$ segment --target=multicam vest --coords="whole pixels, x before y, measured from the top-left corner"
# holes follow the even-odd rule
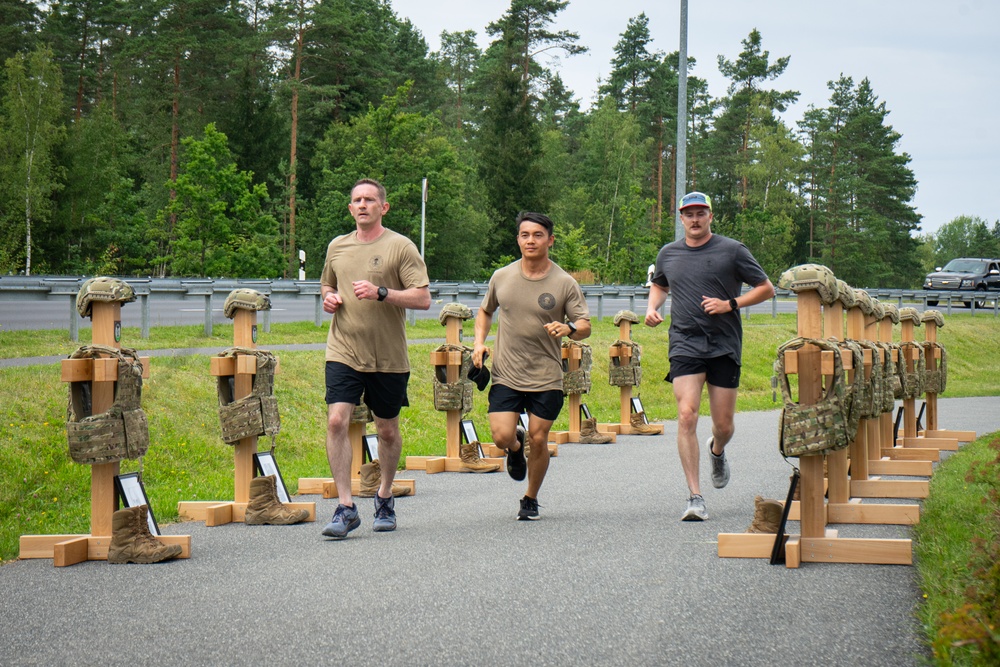
[[[256,356],[256,371],[253,377],[253,386],[250,394],[242,398],[234,400],[234,376],[219,376],[217,382],[222,439],[228,444],[235,444],[243,438],[266,435],[271,436],[273,449],[274,437],[280,432],[280,422],[277,400],[273,394],[274,376],[277,364],[277,360],[273,354],[265,350],[241,347],[231,347],[219,353],[219,357],[234,357],[238,355]]]
[[[934,394],[938,395],[944,393],[946,387],[947,377],[947,353],[944,347],[940,343],[928,341],[922,343],[926,359],[932,358],[934,348],[940,350],[940,357],[934,370],[928,369],[925,372],[924,385],[924,392],[928,394]]]
[[[903,358],[900,345],[896,343],[882,342],[881,345],[885,353],[885,358],[884,362],[886,371],[885,376],[886,383],[891,393],[893,399],[902,398],[902,374],[905,367],[905,362]],[[890,405],[887,399],[886,402],[889,406],[886,411],[890,411],[894,405],[894,400]]]
[[[621,340],[617,340],[610,347],[618,351],[617,355],[612,354],[609,369],[609,385],[614,386],[640,386],[642,373],[641,364],[641,348],[639,344]],[[628,348],[632,351],[628,362],[625,366],[620,365],[621,352],[624,348]]]
[[[775,367],[778,383],[781,387],[784,403],[779,424],[779,449],[784,457],[825,454],[847,447],[851,440],[847,429],[848,420],[845,402],[845,386],[843,365],[837,345],[824,340],[799,337],[789,341],[778,348]],[[834,373],[827,386],[824,396],[814,405],[802,405],[792,399],[788,377],[785,371],[785,352],[802,349],[807,343],[833,353]]]
[[[924,354],[924,350],[920,343],[913,341],[905,341],[900,344],[901,351],[899,364],[898,364],[902,389],[900,398],[907,399],[916,399],[923,393],[924,389],[926,370]],[[913,371],[907,370],[906,358],[910,356],[909,350],[917,351],[917,357],[913,362]]]
[[[850,440],[854,440],[861,417],[866,416],[863,412],[864,402],[871,403],[869,395],[871,388],[870,383],[865,377],[862,348],[858,342],[851,340],[830,340],[840,348],[850,351],[853,359],[853,367],[854,371],[853,378],[846,386],[845,393],[845,403],[848,435]]]
[[[591,386],[591,374],[593,359],[591,346],[585,343],[567,339],[563,341],[561,348],[571,350],[578,347],[581,351],[581,357],[578,368],[572,371],[568,371],[568,360],[564,359],[563,390],[564,395],[589,393]]]
[[[468,374],[472,366],[472,348],[454,344],[445,344],[436,348],[435,352],[462,352],[462,360],[458,381],[451,383],[447,382],[447,365],[435,365],[434,382],[434,408],[440,411],[460,411],[463,415],[469,412],[473,406],[473,393],[474,383],[468,379]]]
[[[121,349],[100,345],[82,346],[70,355],[71,359],[111,357],[118,359],[118,377],[115,384],[113,404],[106,412],[92,416],[92,381],[70,383],[66,426],[71,458],[77,463],[88,464],[111,463],[125,458],[134,459],[143,456],[149,447],[148,423],[147,418],[140,406],[143,368],[134,349]]]
[[[861,410],[861,418],[870,419],[880,416],[884,412],[883,408],[885,399],[884,395],[886,391],[885,372],[884,362],[880,355],[882,348],[880,344],[869,340],[857,340],[856,343],[864,350],[870,350],[872,361],[869,377],[862,395]]]

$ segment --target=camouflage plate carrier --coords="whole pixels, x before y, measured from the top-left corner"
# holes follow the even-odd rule
[[[436,348],[435,352],[461,352],[462,358],[458,381],[451,383],[447,382],[447,365],[435,365],[434,382],[434,406],[437,411],[459,411],[464,415],[471,411],[473,404],[473,391],[475,384],[467,378],[472,364],[472,348],[461,345],[451,344],[445,344]]]
[[[592,349],[590,345],[580,342],[567,339],[563,341],[562,348],[568,350],[570,355],[575,347],[581,350],[581,358],[578,368],[572,371],[564,370],[563,379],[563,395],[590,393],[591,385],[591,374],[593,359]],[[564,360],[565,368],[568,368],[568,360]]]
[[[641,361],[641,348],[639,344],[628,341],[617,340],[610,346],[618,351],[618,355],[612,354],[609,369],[609,385],[614,386],[640,386],[642,376]],[[632,350],[627,365],[620,365],[621,353],[625,348]]]
[[[106,412],[92,416],[92,385],[90,381],[70,383],[66,425],[70,456],[75,462],[83,464],[100,464],[138,458],[145,454],[149,446],[148,423],[146,415],[140,407],[143,369],[135,350],[126,348],[120,350],[109,346],[89,345],[72,352],[71,359],[111,357],[118,359],[118,378],[115,384],[113,404]]]
[[[234,446],[240,439],[257,436],[271,436],[273,449],[275,437],[280,432],[280,421],[277,400],[273,394],[274,378],[277,362],[273,354],[265,350],[241,347],[231,347],[219,353],[219,357],[235,357],[239,355],[256,356],[256,371],[253,377],[253,387],[249,395],[239,399],[234,398],[234,376],[218,376],[217,382],[219,405],[218,411],[221,425],[223,441]]]
[[[900,344],[900,358],[897,365],[901,382],[901,392],[898,398],[907,399],[916,399],[923,393],[924,389],[926,371],[924,349],[921,344],[915,341],[905,341]],[[913,362],[913,371],[907,369],[906,358],[914,356],[910,351],[916,351],[916,358]]]
[[[779,451],[786,457],[826,454],[847,447],[851,439],[848,434],[845,404],[845,386],[843,365],[838,347],[829,341],[799,337],[789,341],[778,348],[775,369],[778,383],[781,387],[784,403],[779,424]],[[834,374],[827,387],[824,395],[817,403],[810,405],[801,405],[793,401],[784,361],[786,352],[802,349],[807,343],[833,353],[834,365]]]
[[[870,351],[872,361],[869,374],[860,395],[860,402],[861,418],[870,419],[878,417],[884,412],[885,393],[887,392],[885,374],[885,366],[881,355],[884,354],[882,346],[875,342],[868,340],[855,341],[862,350],[866,349]],[[892,398],[891,386],[888,391],[891,402]],[[863,367],[860,372],[863,377],[864,373]]]
[[[870,407],[870,396],[871,386],[865,377],[863,361],[863,352],[859,343],[851,340],[840,341],[831,339],[830,341],[842,350],[848,350],[852,356],[854,373],[853,378],[845,387],[845,413],[849,438],[851,441],[855,438],[860,420],[864,416],[863,407]]]

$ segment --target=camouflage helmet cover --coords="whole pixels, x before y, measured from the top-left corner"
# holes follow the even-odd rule
[[[920,315],[916,309],[912,307],[904,307],[899,310],[899,319],[902,321],[910,321],[916,326],[921,326],[921,320]]]
[[[471,309],[466,305],[456,302],[450,302],[443,306],[439,315],[439,323],[445,327],[448,317],[457,317],[464,321],[472,317]]]
[[[798,293],[803,291],[814,290],[818,291],[823,304],[831,305],[838,297],[838,283],[833,273],[828,267],[817,264],[803,264],[791,268],[782,273],[779,279],[779,287]]]
[[[856,298],[854,290],[843,280],[837,279],[838,293],[838,300],[842,303],[843,307],[848,309],[856,305]]]
[[[241,309],[254,311],[267,310],[271,309],[270,297],[253,289],[245,288],[237,288],[230,292],[224,304],[224,316],[230,319],[233,318],[237,309]]]
[[[76,301],[77,310],[81,317],[89,317],[91,313],[92,302],[119,302],[124,303],[134,301],[136,297],[134,290],[129,284],[122,280],[109,277],[95,277],[84,282],[79,290]]]
[[[888,317],[893,324],[898,324],[900,320],[900,311],[896,305],[889,303],[883,303],[884,317]]]
[[[871,316],[874,311],[874,305],[872,299],[868,293],[861,289],[855,289],[854,292],[856,299],[856,307],[860,308],[865,316]]]
[[[614,316],[613,321],[616,326],[621,324],[622,321],[627,321],[634,324],[639,322],[639,317],[633,311],[627,310],[621,310]]]
[[[938,328],[942,328],[944,325],[944,318],[940,311],[932,309],[928,309],[923,312],[920,319],[925,323],[934,322]]]
[[[873,317],[877,320],[881,320],[886,316],[885,307],[877,298],[871,298],[872,306],[872,313]]]

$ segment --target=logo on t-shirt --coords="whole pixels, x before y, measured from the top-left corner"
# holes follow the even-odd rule
[[[368,261],[368,267],[370,271],[378,272],[382,271],[385,262],[381,255],[373,255]]]
[[[551,310],[555,307],[556,303],[555,297],[549,293],[542,293],[538,298],[538,304],[542,309],[547,311]]]

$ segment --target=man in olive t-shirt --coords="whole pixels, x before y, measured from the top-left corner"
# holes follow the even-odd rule
[[[403,445],[398,422],[401,407],[408,404],[406,390],[410,374],[405,329],[405,309],[427,310],[430,306],[429,281],[424,263],[411,240],[382,226],[382,217],[389,209],[384,187],[379,182],[363,178],[353,187],[349,209],[356,222],[356,230],[336,238],[329,244],[320,283],[324,310],[333,315],[327,339],[326,357],[326,401],[328,408],[326,447],[329,464],[336,484],[339,503],[331,522],[321,532],[328,537],[341,540],[361,524],[352,496],[350,470],[353,454],[348,434],[352,411],[363,399],[373,415],[378,435],[381,482],[374,499],[375,508],[374,531],[393,531],[397,525],[391,488]]]
[[[488,351],[485,343],[495,311],[501,313],[496,340],[489,403],[490,427],[494,443],[507,451],[507,471],[518,482],[528,477],[527,494],[522,498],[518,520],[538,519],[537,496],[547,470],[549,432],[563,405],[561,343],[564,336],[580,341],[590,335],[589,311],[578,283],[550,259],[548,253],[554,241],[552,221],[541,213],[520,213],[517,222],[517,239],[523,258],[494,272],[475,320],[474,366],[481,367]],[[527,433],[517,424],[521,411],[527,411],[529,420]],[[524,447],[530,443],[530,458],[525,460]]]

